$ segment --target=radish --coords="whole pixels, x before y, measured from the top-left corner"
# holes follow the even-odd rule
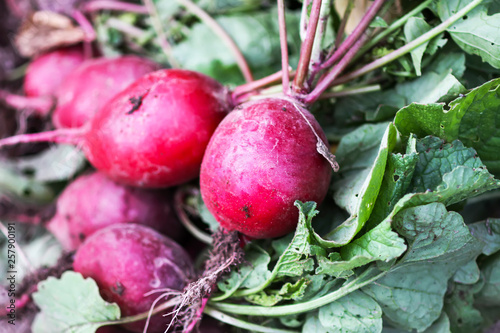
[[[149,311],[154,301],[166,291],[179,292],[189,283],[193,275],[193,268],[188,255],[178,244],[168,238],[145,226],[134,224],[116,224],[103,229],[88,237],[76,253],[73,266],[75,271],[80,273],[85,277],[92,277],[96,282],[102,296],[106,301],[117,303],[121,310],[122,317],[130,316]],[[152,317],[149,326],[151,332],[163,332],[171,320],[170,316],[164,317],[160,314]],[[142,332],[145,320],[124,325],[125,328],[134,332]]]
[[[201,167],[200,188],[203,199],[209,209],[223,228],[237,231],[254,238],[270,238],[282,236],[294,230],[298,220],[298,212],[294,204],[295,200],[321,202],[327,193],[331,175],[331,166],[316,149],[318,139],[313,131],[317,132],[323,142],[327,144],[326,138],[320,126],[311,114],[296,102],[287,98],[268,98],[244,104],[238,107],[223,120],[214,134],[207,148]]]
[[[85,60],[83,50],[81,46],[73,46],[59,49],[46,53],[33,60],[28,66],[26,70],[26,75],[24,81],[24,89],[26,96],[31,97],[50,96],[54,96],[58,88],[65,80],[67,76],[73,72],[76,68],[82,64]]]
[[[98,112],[87,126],[81,128],[61,129],[55,131],[7,138],[0,141],[0,146],[25,142],[47,141],[76,144],[82,147],[91,164],[112,179],[120,183],[137,187],[160,188],[181,184],[197,177],[205,149],[219,122],[225,117],[231,106],[230,95],[227,89],[216,81],[202,74],[193,71],[174,69],[165,69],[148,74],[141,78],[117,95]]]
[[[32,61],[28,66],[24,80],[24,86],[25,96],[16,95],[5,91],[0,91],[0,97],[7,104],[16,109],[31,109],[37,114],[41,116],[46,116],[54,106],[54,98],[58,88],[63,83],[67,76],[85,61],[83,50],[81,46],[74,46],[59,49],[45,53]]]
[[[79,247],[85,238],[97,231],[112,224],[123,223],[134,223],[146,225],[163,233],[173,239],[178,240],[183,236],[183,228],[178,220],[172,207],[173,197],[172,192],[147,190],[128,187],[117,184],[110,180],[101,173],[96,172],[91,174],[81,176],[71,183],[58,198],[56,214],[48,223],[47,227],[67,250],[73,250]]]
[[[57,106],[53,114],[52,118],[54,125],[58,128],[64,128],[79,127],[88,122],[96,112],[114,96],[143,75],[158,69],[158,65],[146,59],[135,56],[125,56],[117,58],[103,58],[88,60],[78,68],[65,79],[64,83],[57,92]]]

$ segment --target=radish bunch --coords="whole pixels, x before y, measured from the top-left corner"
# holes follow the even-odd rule
[[[115,181],[127,185],[149,188],[161,188],[181,184],[197,177],[206,146],[220,121],[225,117],[231,106],[229,90],[209,77],[192,71],[172,69],[166,69],[147,74],[139,79],[115,96],[94,115],[86,126],[8,138],[0,141],[0,145],[24,142],[47,141],[76,144],[81,147],[91,164],[97,169]]]

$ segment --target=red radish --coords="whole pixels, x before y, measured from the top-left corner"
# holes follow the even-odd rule
[[[268,98],[244,104],[238,107],[223,120],[214,134],[207,148],[201,169],[200,180],[200,188],[204,202],[223,228],[235,230],[253,238],[269,238],[282,236],[294,230],[298,220],[298,212],[293,203],[297,200],[322,202],[327,192],[331,176],[331,166],[317,150],[317,138],[311,127],[321,138],[324,143],[328,145],[326,138],[320,126],[311,113],[289,98]]]
[[[63,83],[68,75],[72,73],[75,69],[83,63],[85,59],[82,46],[73,46],[59,49],[46,53],[33,60],[28,66],[26,70],[26,75],[24,81],[24,89],[26,96],[30,97],[49,96],[54,96],[61,83]]]
[[[0,91],[0,98],[8,105],[17,109],[31,109],[41,116],[45,116],[50,112],[54,105],[54,98],[57,90],[66,77],[85,61],[83,50],[82,46],[72,46],[51,51],[40,56],[32,61],[27,67],[24,82],[25,96],[12,94],[6,91]]]
[[[25,142],[48,141],[81,145],[90,162],[94,167],[119,183],[140,187],[159,188],[181,184],[197,177],[205,149],[213,133],[221,120],[225,117],[231,106],[230,95],[227,89],[216,81],[202,74],[188,70],[166,69],[147,74],[118,94],[96,114],[87,127],[72,129],[60,129],[55,131],[7,138],[0,141],[0,146]]]
[[[79,127],[88,122],[97,111],[117,94],[129,85],[147,73],[154,71],[158,69],[158,65],[146,59],[135,56],[124,56],[117,58],[103,58],[88,60],[72,73],[66,77],[64,83],[57,92],[57,106],[53,115],[53,123],[58,128],[64,128]]]
[[[189,283],[193,275],[193,268],[188,255],[177,243],[147,227],[135,224],[116,224],[103,229],[95,233],[85,240],[81,247],[77,250],[73,266],[75,271],[80,273],[85,277],[90,277],[95,280],[104,299],[110,302],[116,302],[120,307],[122,317],[130,316],[148,311],[156,298],[167,290],[180,291]],[[163,332],[171,320],[170,316],[164,317],[160,314],[151,318],[148,332]],[[142,332],[145,320],[124,325],[126,329],[136,332]],[[154,291],[161,291],[148,296],[144,295]]]
[[[95,232],[109,225],[120,223],[134,223],[146,225],[176,240],[180,240],[183,234],[183,228],[176,216],[172,206],[173,196],[170,191],[147,190],[129,187],[117,184],[99,172],[81,176],[71,183],[58,198],[56,214],[46,226],[56,237],[67,251],[77,249],[86,238]]]

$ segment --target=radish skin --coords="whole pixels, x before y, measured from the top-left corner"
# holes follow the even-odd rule
[[[173,207],[173,194],[169,191],[158,191],[133,188],[117,184],[100,173],[97,172],[81,176],[75,180],[62,192],[57,201],[56,215],[48,222],[47,227],[61,243],[66,250],[76,250],[86,238],[101,229],[113,224],[122,223],[134,223],[148,226],[177,241],[181,240],[184,233],[183,228],[176,216]]]
[[[25,95],[29,97],[50,96],[54,96],[61,85],[69,75],[79,67],[85,60],[82,46],[73,46],[59,49],[46,53],[33,60],[28,66],[26,70],[26,75],[24,81],[24,87]]]
[[[294,230],[298,220],[298,212],[293,203],[297,200],[322,202],[328,190],[331,176],[331,166],[316,150],[317,138],[302,115],[306,117],[323,142],[328,145],[325,135],[319,125],[310,112],[300,106],[294,100],[283,98],[269,98],[240,105],[223,120],[214,134],[207,148],[201,169],[200,180],[200,188],[203,200],[222,227],[229,230],[235,230],[254,238],[270,238],[282,236]]]
[[[209,77],[193,71],[174,69],[165,69],[148,74],[142,77],[114,97],[96,113],[89,123],[79,128],[61,129],[54,131],[6,138],[0,141],[0,146],[31,142],[44,142],[71,143],[82,148],[87,158],[94,167],[118,183],[137,187],[152,188],[163,188],[178,185],[198,177],[201,164],[206,147],[218,125],[232,107],[231,95],[226,87]]]
[[[193,267],[188,255],[180,246],[170,239],[145,226],[134,224],[116,224],[103,229],[88,237],[76,253],[73,266],[75,271],[80,273],[85,277],[90,277],[95,280],[104,299],[109,302],[116,302],[120,308],[122,317],[132,316],[148,311],[156,298],[166,291],[180,292],[187,285],[194,274]],[[171,316],[164,317],[159,313],[151,318],[148,331],[153,332],[163,332],[171,320]],[[122,325],[128,330],[135,332],[142,332],[145,324],[145,319],[137,322]],[[160,292],[144,296],[156,290]]]
[[[67,128],[80,127],[89,121],[97,111],[118,93],[144,75],[158,69],[158,65],[146,59],[135,56],[124,56],[117,58],[101,58],[88,60],[69,75],[66,78],[63,85],[59,88],[56,94],[57,100],[57,106],[53,113],[52,120],[56,128]]]

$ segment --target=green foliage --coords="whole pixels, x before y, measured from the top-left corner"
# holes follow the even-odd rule
[[[421,331],[429,327],[433,321],[439,318],[443,305],[443,298],[447,288],[447,282],[457,269],[478,255],[482,247],[481,243],[472,237],[459,214],[452,212],[447,212],[445,206],[439,203],[430,204],[406,209],[399,212],[394,218],[392,224],[399,234],[405,237],[408,243],[408,250],[399,263],[385,276],[378,280],[376,284],[370,284],[362,290],[378,301],[389,321],[395,325],[404,329],[417,329]]]
[[[245,14],[217,16],[217,21],[234,40],[242,52],[257,77],[265,76],[280,69],[279,45],[277,20],[273,19],[278,16],[276,11],[254,13],[250,15]],[[199,71],[215,78],[225,84],[242,84],[242,78],[233,55],[226,45],[212,30],[202,23],[197,23],[190,29],[186,38],[173,48],[173,55],[180,63],[183,68]],[[289,28],[288,35],[292,63],[296,62],[300,47],[298,35],[299,17],[296,13],[292,12],[287,15],[287,20]]]
[[[61,332],[88,333],[94,333],[96,329],[108,321],[116,320],[120,318],[120,310],[118,305],[105,302],[101,297],[96,282],[89,278],[85,279],[78,273],[67,271],[58,279],[51,277],[44,281],[39,283],[37,292],[33,294],[33,299],[41,311],[36,317],[32,327],[33,332],[38,333],[48,332],[55,333]]]
[[[500,13],[496,13],[492,15],[488,15],[488,9],[489,3],[486,1],[477,7],[455,23],[448,30],[454,41],[465,51],[471,54],[476,54],[495,68],[500,68],[500,35],[498,34],[500,27]],[[437,12],[440,18],[444,21],[470,2],[467,0],[440,0],[437,5]]]
[[[444,110],[443,104],[412,104],[398,111],[395,120],[396,126],[401,133],[406,136],[413,133],[420,137],[427,135],[435,135],[449,142],[458,139],[462,141],[464,145],[475,149],[490,172],[496,175],[500,174],[500,149],[499,144],[500,130],[497,126],[500,115],[498,111],[500,107],[500,78],[488,82],[451,102],[448,110]]]

